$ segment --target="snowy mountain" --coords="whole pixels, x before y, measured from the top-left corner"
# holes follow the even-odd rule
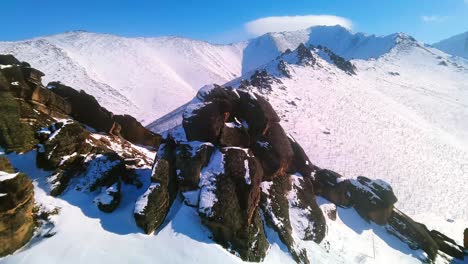
[[[128,38],[105,34],[100,34],[78,31],[17,42],[0,42],[0,53],[13,54],[21,60],[30,62],[33,67],[40,68],[46,75],[43,81],[47,82],[59,80],[65,84],[81,89],[94,96],[110,111],[121,114],[125,113],[133,115],[146,124],[162,116],[190,100],[202,86],[208,83],[225,83],[270,61],[288,49],[294,50],[301,43],[325,46],[346,59],[356,58],[365,59],[378,57],[387,52],[406,36],[402,34],[395,34],[383,37],[352,32],[339,26],[333,27],[316,27],[294,32],[270,33],[245,42],[229,45],[214,45],[204,42],[174,37],[144,38]]]
[[[467,59],[468,59],[468,32],[464,32],[466,33],[459,34],[449,38],[433,44],[434,47],[447,53],[452,55],[461,57]]]
[[[199,41],[173,37],[149,38],[127,38],[103,34],[98,34],[79,31],[19,42],[7,42],[0,43],[0,53],[12,54],[25,61],[29,61],[34,67],[42,69],[46,75],[44,82],[55,81],[59,80],[65,84],[82,89],[94,96],[110,111],[121,114],[126,113],[138,117],[141,121],[151,120],[168,112],[182,104],[187,102],[206,81],[223,83],[240,75],[241,70],[240,65],[242,47],[234,45],[218,46]]]
[[[10,52],[46,73],[44,81],[62,81],[38,88],[38,79],[6,82],[8,89],[35,90],[16,93],[29,99],[0,101],[3,112],[14,115],[13,122],[2,114],[0,121],[17,130],[0,129],[1,134],[7,132],[7,146],[17,147],[13,131],[25,131],[22,149],[2,151],[0,156],[12,164],[0,179],[11,179],[14,172],[26,173],[32,179],[42,223],[27,246],[0,260],[6,263],[57,262],[144,263],[153,261],[173,263],[240,263],[244,260],[272,263],[422,263],[434,258],[436,263],[466,263],[446,255],[447,247],[459,253],[468,216],[465,204],[468,156],[468,100],[468,62],[427,46],[402,33],[380,37],[351,32],[340,27],[316,27],[294,32],[270,33],[244,43],[222,46],[179,38],[128,38],[82,32],[73,32],[20,42],[0,43],[0,52]],[[147,127],[164,136],[153,164],[153,150],[138,146],[132,135],[149,135],[131,119],[114,116],[96,102],[115,113],[131,113],[151,124]],[[10,70],[19,67],[29,73],[28,64],[1,66],[0,73],[15,76]],[[96,96],[97,102],[84,93],[72,92],[66,84]],[[81,98],[88,98],[84,108],[73,107]],[[440,238],[435,228],[454,240]],[[52,167],[41,166],[43,161],[54,162]],[[22,100],[34,107],[27,112]],[[233,88],[206,85],[214,82]],[[5,93],[0,77],[0,93]]]

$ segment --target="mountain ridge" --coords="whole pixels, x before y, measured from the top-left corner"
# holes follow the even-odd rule
[[[96,97],[104,106],[117,113],[128,113],[138,117],[146,125],[156,117],[160,117],[190,100],[199,88],[208,83],[225,83],[274,59],[288,48],[296,49],[300,41],[287,41],[278,33],[269,33],[249,41],[226,45],[217,45],[202,41],[176,37],[143,37],[133,38],[116,36],[111,34],[80,32],[63,33],[16,42],[0,42],[0,52],[13,54],[23,60],[29,61],[35,66],[42,69],[46,74],[46,81],[60,80],[64,83],[84,90]],[[347,37],[349,42],[355,35],[360,41],[367,38],[378,39],[384,38],[371,35],[367,36],[361,33],[353,33],[339,27],[314,27],[310,29],[289,33],[308,45],[322,44],[341,56],[349,59],[354,52],[343,54],[343,47],[339,50],[331,45],[328,40],[323,42],[310,41],[310,30],[318,30],[318,40],[323,32],[332,35],[342,31]],[[131,80],[120,78],[120,71],[136,77]],[[386,47],[392,44],[393,35],[384,40]],[[380,55],[386,49],[380,49],[372,55]],[[161,99],[167,96],[174,98],[171,102]],[[96,59],[90,61],[90,56]],[[112,62],[112,66],[105,62]]]

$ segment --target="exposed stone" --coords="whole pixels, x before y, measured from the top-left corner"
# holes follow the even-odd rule
[[[261,161],[265,174],[265,180],[269,180],[286,173],[290,167],[294,156],[294,153],[288,138],[282,127],[277,123],[273,123],[266,133],[258,138],[253,148],[254,153]]]
[[[177,173],[177,177],[180,191],[184,192],[197,189],[200,177],[202,167],[206,166],[209,160],[214,148],[212,144],[206,143],[201,143],[197,144],[193,143],[190,144],[186,143],[180,143],[176,148],[176,163],[175,165],[178,171]]]
[[[138,204],[144,203],[135,208],[134,217],[137,225],[145,231],[145,233],[149,234],[155,231],[163,222],[177,194],[177,189],[174,154],[174,144],[170,142],[161,145],[158,150],[155,160],[153,171],[151,178],[151,184],[149,188],[143,196],[139,198]]]
[[[249,127],[249,133],[252,138],[256,138],[260,135],[265,135],[268,130],[272,124],[280,121],[280,119],[270,104],[262,97],[251,92],[246,92],[238,89],[238,93],[240,96],[239,114],[247,123]]]
[[[299,59],[300,62],[304,64],[311,65],[315,65],[316,63],[316,59],[308,48],[302,43],[297,47],[297,52]]]
[[[430,260],[434,260],[437,255],[439,248],[437,243],[432,237],[429,231],[426,226],[420,223],[416,222],[409,217],[403,213],[395,209],[393,211],[386,227],[387,231],[394,235],[407,244],[412,250],[420,249],[424,250],[427,254]]]
[[[228,147],[231,146],[236,146],[246,148],[250,146],[250,140],[249,136],[248,131],[236,118],[233,122],[225,123],[222,129],[219,140],[219,145]]]
[[[327,54],[332,62],[340,69],[350,75],[355,75],[356,73],[356,68],[351,62],[336,54],[326,47],[319,45],[318,44],[317,49],[321,50]]]
[[[463,260],[465,255],[463,247],[458,245],[457,244],[454,240],[435,230],[431,230],[430,233],[431,236],[436,242],[439,247],[439,250],[445,253],[450,256]]]
[[[32,183],[28,176],[22,173],[14,173],[7,159],[2,158],[0,166],[0,257],[10,254],[17,250],[29,241],[33,234],[34,226],[33,215],[34,195]]]
[[[120,202],[120,182],[116,182],[116,183],[108,187],[104,187],[101,193],[95,200],[99,209],[104,212],[105,212],[109,213],[114,211],[118,206]]]
[[[200,108],[192,109],[187,109],[184,115],[183,126],[188,141],[198,141],[216,143],[220,134],[225,122],[229,116],[229,112],[224,112],[222,103],[218,101],[212,101],[214,102],[203,103],[199,103]]]
[[[299,263],[309,263],[309,261],[305,249],[298,247],[292,236],[292,230],[291,221],[289,215],[289,203],[286,196],[292,188],[292,186],[289,175],[285,175],[274,178],[272,183],[262,186],[261,205],[267,225],[273,228],[278,234],[280,239],[287,247],[295,261]]]
[[[114,120],[119,124],[121,128],[119,132],[122,137],[135,144],[137,144],[154,147],[158,147],[161,140],[161,136],[153,133],[144,127],[133,117],[129,115],[115,115]]]
[[[464,241],[463,239],[464,243],[464,247],[466,251],[468,248],[468,229],[467,227],[464,231]]]
[[[347,207],[351,205],[351,195],[348,191],[350,183],[350,181],[345,179],[339,174],[333,171],[325,169],[322,169],[315,172],[313,181],[315,189],[317,195],[321,195],[333,203],[339,206]]]
[[[71,106],[71,111],[70,115],[76,120],[90,126],[99,131],[109,133],[114,125],[113,114],[102,107],[100,105],[94,97],[83,91],[77,91],[70,87],[57,82],[52,82],[48,84],[48,88],[53,92],[59,95],[67,101],[68,101]]]
[[[9,54],[0,54],[0,65],[13,65],[20,64],[20,61],[16,59],[13,55]]]
[[[292,165],[289,169],[290,173],[298,172],[302,175],[306,177],[309,177],[313,174],[311,173],[320,169],[320,168],[314,165],[309,159],[307,155],[303,149],[298,143],[292,136],[288,135],[288,138],[294,154]]]
[[[351,193],[352,201],[355,209],[363,218],[371,220],[379,225],[383,225],[387,224],[388,220],[391,216],[393,210],[393,206],[397,199],[390,185],[382,180],[372,180],[363,176],[360,176],[355,179],[351,180],[351,184],[349,190]]]
[[[265,256],[268,245],[263,229],[263,225],[257,208],[260,197],[260,183],[262,179],[262,170],[260,165],[256,159],[246,150],[235,148],[226,148],[221,151],[224,153],[224,173],[219,174],[216,178],[216,201],[213,206],[211,215],[202,214],[203,223],[209,227],[213,234],[213,239],[226,248],[238,254],[243,260],[250,261],[261,261]]]
[[[34,133],[32,128],[28,124],[21,122],[21,109],[19,104],[12,95],[7,91],[0,91],[0,146],[7,151],[11,151],[24,152],[30,150],[37,142],[34,138]]]
[[[315,197],[313,185],[311,180],[309,177],[305,177],[294,175],[290,176],[294,178],[293,185],[293,189],[296,193],[297,199],[297,204],[289,205],[300,208],[303,214],[307,221],[307,227],[303,230],[304,234],[301,239],[306,240],[312,240],[317,243],[320,243],[324,238],[326,234],[326,224],[325,219],[323,213],[317,203]],[[302,221],[302,226],[306,221]]]

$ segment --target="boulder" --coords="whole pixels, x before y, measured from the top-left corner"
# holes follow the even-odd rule
[[[14,173],[12,168],[7,159],[1,157],[0,164],[0,250],[0,257],[7,255],[12,253],[27,243],[32,237],[34,229],[33,211],[34,201],[34,193],[32,183],[28,176],[22,173]]]
[[[0,72],[0,92],[7,91],[11,90],[10,89],[10,82],[8,82],[8,81],[1,71]]]
[[[324,197],[331,202],[339,206],[346,207],[351,206],[351,196],[349,192],[348,193],[350,182],[348,179],[344,179],[341,175],[333,171],[325,169],[321,169],[316,171],[314,175],[313,181],[316,194]]]
[[[224,112],[236,112],[238,107],[239,101],[239,97],[238,93],[231,88],[230,87],[226,88],[218,85],[214,85],[212,86],[206,86],[199,90],[197,94],[197,98],[205,102],[212,102],[216,101],[216,102],[220,103],[221,111]]]
[[[270,180],[277,176],[285,174],[289,169],[293,159],[294,153],[288,138],[282,127],[277,123],[272,123],[271,126],[263,136],[260,136],[253,147],[254,154],[261,160],[265,175],[265,180]]]
[[[292,136],[288,135],[289,142],[292,148],[294,154],[291,166],[289,169],[289,172],[292,173],[298,172],[302,175],[306,177],[311,177],[313,172],[318,171],[320,168],[314,165],[309,159],[307,155],[303,149],[298,143]]]
[[[463,260],[465,255],[463,247],[458,245],[454,240],[439,232],[435,230],[431,230],[430,233],[431,237],[434,239],[438,246],[440,251],[441,251],[452,257]]]
[[[34,129],[27,123],[23,123],[21,120],[21,107],[18,101],[14,98],[12,94],[7,91],[0,91],[0,146],[7,151],[25,152],[33,148],[33,147],[37,142],[34,137]]]
[[[9,54],[0,54],[0,65],[13,65],[20,64],[20,61],[16,59],[13,55]]]
[[[65,99],[71,106],[71,110],[70,115],[76,120],[94,128],[95,129],[101,132],[109,133],[114,125],[113,114],[102,107],[100,105],[94,97],[83,91],[77,91],[70,87],[57,82],[50,82],[47,87],[53,92]]]
[[[262,170],[260,165],[256,159],[246,150],[235,148],[226,148],[215,154],[222,159],[224,166],[224,170],[220,171],[219,170],[207,171],[204,173],[216,173],[214,194],[216,199],[210,210],[203,210],[208,201],[203,200],[208,197],[207,192],[203,188],[200,205],[202,206],[201,215],[204,224],[211,230],[214,240],[246,261],[260,261],[265,257],[268,247],[268,243],[263,228],[263,224],[258,209],[258,204],[260,197],[260,184],[262,177]],[[212,166],[217,168],[218,164],[209,164],[208,167]],[[218,162],[218,158],[213,158],[211,162]]]
[[[60,96],[41,86],[37,86],[33,91],[31,98],[32,101],[42,104],[46,106],[52,110],[55,110],[65,115],[69,115],[71,112],[72,108],[69,102],[68,102]]]
[[[174,155],[174,146],[172,142],[161,144],[158,150],[153,167],[153,172],[151,178],[151,183],[147,190],[137,201],[134,212],[134,217],[138,226],[143,229],[145,233],[149,234],[155,231],[163,222],[177,194],[177,191]]]
[[[236,118],[233,122],[225,123],[221,131],[219,140],[219,144],[224,147],[235,146],[245,148],[249,147],[250,143],[250,138],[248,133],[248,129],[245,128]]]
[[[188,141],[197,141],[217,143],[220,134],[225,122],[229,116],[229,112],[224,111],[222,102],[217,101],[212,101],[214,102],[190,104],[185,111],[182,124]]]
[[[127,140],[135,144],[144,145],[146,146],[157,147],[159,146],[161,140],[161,136],[153,133],[144,127],[133,117],[129,115],[114,115],[114,119],[120,126],[120,135]]]
[[[380,225],[386,225],[393,211],[393,206],[397,199],[390,185],[382,180],[372,180],[363,176],[359,176],[355,179],[351,180],[351,184],[348,189],[351,193],[351,197],[355,210],[364,218],[370,220]]]
[[[388,221],[386,228],[388,232],[394,235],[409,246],[412,250],[421,249],[427,253],[429,259],[432,261],[436,258],[439,247],[436,241],[432,237],[429,231],[426,226],[413,220],[408,216],[400,211],[394,209]]]
[[[289,215],[289,202],[287,196],[292,189],[292,185],[290,175],[284,175],[274,178],[272,182],[263,182],[262,184],[261,205],[265,220],[267,225],[274,229],[278,234],[282,242],[286,245],[294,260],[298,263],[309,263],[306,250],[298,246],[292,235],[292,230],[291,221]]]
[[[252,92],[248,92],[240,90],[237,90],[240,97],[239,110],[239,114],[247,123],[249,127],[249,133],[253,139],[261,135],[265,135],[269,129],[271,125],[280,121],[280,119],[276,113],[271,105],[262,97]]]
[[[176,152],[175,165],[177,169],[177,174],[178,184],[180,191],[184,192],[198,189],[198,186],[200,178],[200,174],[203,167],[206,166],[209,161],[214,148],[212,144],[208,143],[194,142],[184,143],[179,144],[176,148]]]
[[[103,187],[100,194],[96,197],[94,201],[95,201],[99,209],[104,212],[109,213],[113,212],[118,206],[120,202],[120,182],[117,182],[112,185],[108,187]]]

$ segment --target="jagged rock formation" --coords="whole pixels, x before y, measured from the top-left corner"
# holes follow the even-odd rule
[[[325,235],[326,227],[323,214],[315,201],[311,178],[302,176],[295,168],[294,156],[304,157],[304,153],[297,153],[297,146],[293,147],[288,137],[279,124],[280,119],[269,103],[257,94],[215,86],[200,91],[192,103],[188,106],[184,115],[183,125],[170,133],[158,153],[154,167],[153,179],[154,183],[137,203],[135,217],[140,226],[147,232],[151,232],[162,223],[170,205],[170,194],[179,189],[185,198],[187,204],[197,207],[202,221],[212,232],[215,241],[233,253],[248,261],[259,261],[263,259],[269,246],[263,228],[262,216],[276,230],[297,261],[308,262],[305,251],[298,246],[296,239],[321,241]],[[293,237],[292,230],[299,228],[298,224],[290,221],[289,214],[300,212],[308,226],[300,231],[301,237]],[[164,183],[177,182],[177,189]],[[268,190],[267,185],[274,186]],[[170,180],[157,180],[163,178]]]
[[[153,170],[152,183],[147,191],[139,200],[135,208],[135,218],[138,225],[149,234],[162,224],[177,193],[181,192],[187,204],[197,208],[203,224],[212,231],[213,240],[246,261],[259,261],[263,259],[269,246],[265,234],[263,222],[275,230],[296,261],[303,264],[309,262],[306,250],[300,246],[302,240],[322,241],[326,234],[325,216],[316,202],[315,195],[321,195],[338,206],[354,208],[363,219],[377,223],[415,249],[423,249],[432,261],[440,251],[459,259],[464,254],[454,241],[436,231],[430,231],[393,207],[397,199],[390,185],[381,180],[375,180],[362,176],[352,179],[345,178],[335,172],[319,168],[312,163],[298,142],[284,131],[279,123],[280,119],[266,99],[248,90],[249,86],[254,84],[264,91],[271,80],[266,72],[257,72],[250,81],[243,81],[239,89],[226,88],[214,85],[200,90],[196,97],[185,109],[182,125],[169,132],[158,152]],[[331,220],[336,219],[336,207],[325,211]],[[311,61],[304,49],[303,60]]]
[[[356,73],[356,68],[351,62],[336,54],[328,48],[324,46],[319,45],[318,44],[317,49],[319,51],[319,55],[322,51],[324,53],[322,57],[324,57],[329,61],[336,65],[337,67],[345,72],[350,75],[355,75]]]
[[[137,120],[129,116],[115,116],[97,103],[94,97],[55,82],[54,89],[45,88],[41,82],[42,73],[24,62],[20,62],[10,55],[0,55],[0,147],[7,152],[26,152],[37,148],[36,164],[30,164],[52,172],[47,180],[50,194],[54,196],[61,195],[70,185],[71,179],[77,178],[74,188],[97,193],[94,201],[97,207],[104,212],[111,212],[117,208],[120,202],[120,189],[122,183],[139,186],[143,185],[135,175],[135,169],[151,165],[151,160],[139,149],[127,141],[158,148],[160,136],[152,133],[144,128]],[[11,166],[2,158],[0,162],[1,177],[0,182],[0,255],[10,254],[27,242],[33,234],[33,213],[32,209],[34,204],[33,187],[30,180],[25,174],[13,172]],[[90,127],[106,133],[97,134]],[[76,118],[80,123],[70,118],[70,116]]]
[[[145,128],[134,118],[128,115],[115,115],[100,105],[94,97],[83,91],[78,91],[70,87],[57,82],[50,82],[47,86],[52,92],[59,95],[67,101],[70,105],[71,109],[69,113],[74,119],[90,126],[98,131],[112,134],[120,136],[133,143],[155,147],[160,144],[160,136],[153,133]]]
[[[0,257],[7,255],[12,253],[29,241],[33,234],[34,228],[34,224],[32,211],[34,204],[34,193],[32,183],[28,176],[22,173],[16,173],[6,157],[0,157]]]

